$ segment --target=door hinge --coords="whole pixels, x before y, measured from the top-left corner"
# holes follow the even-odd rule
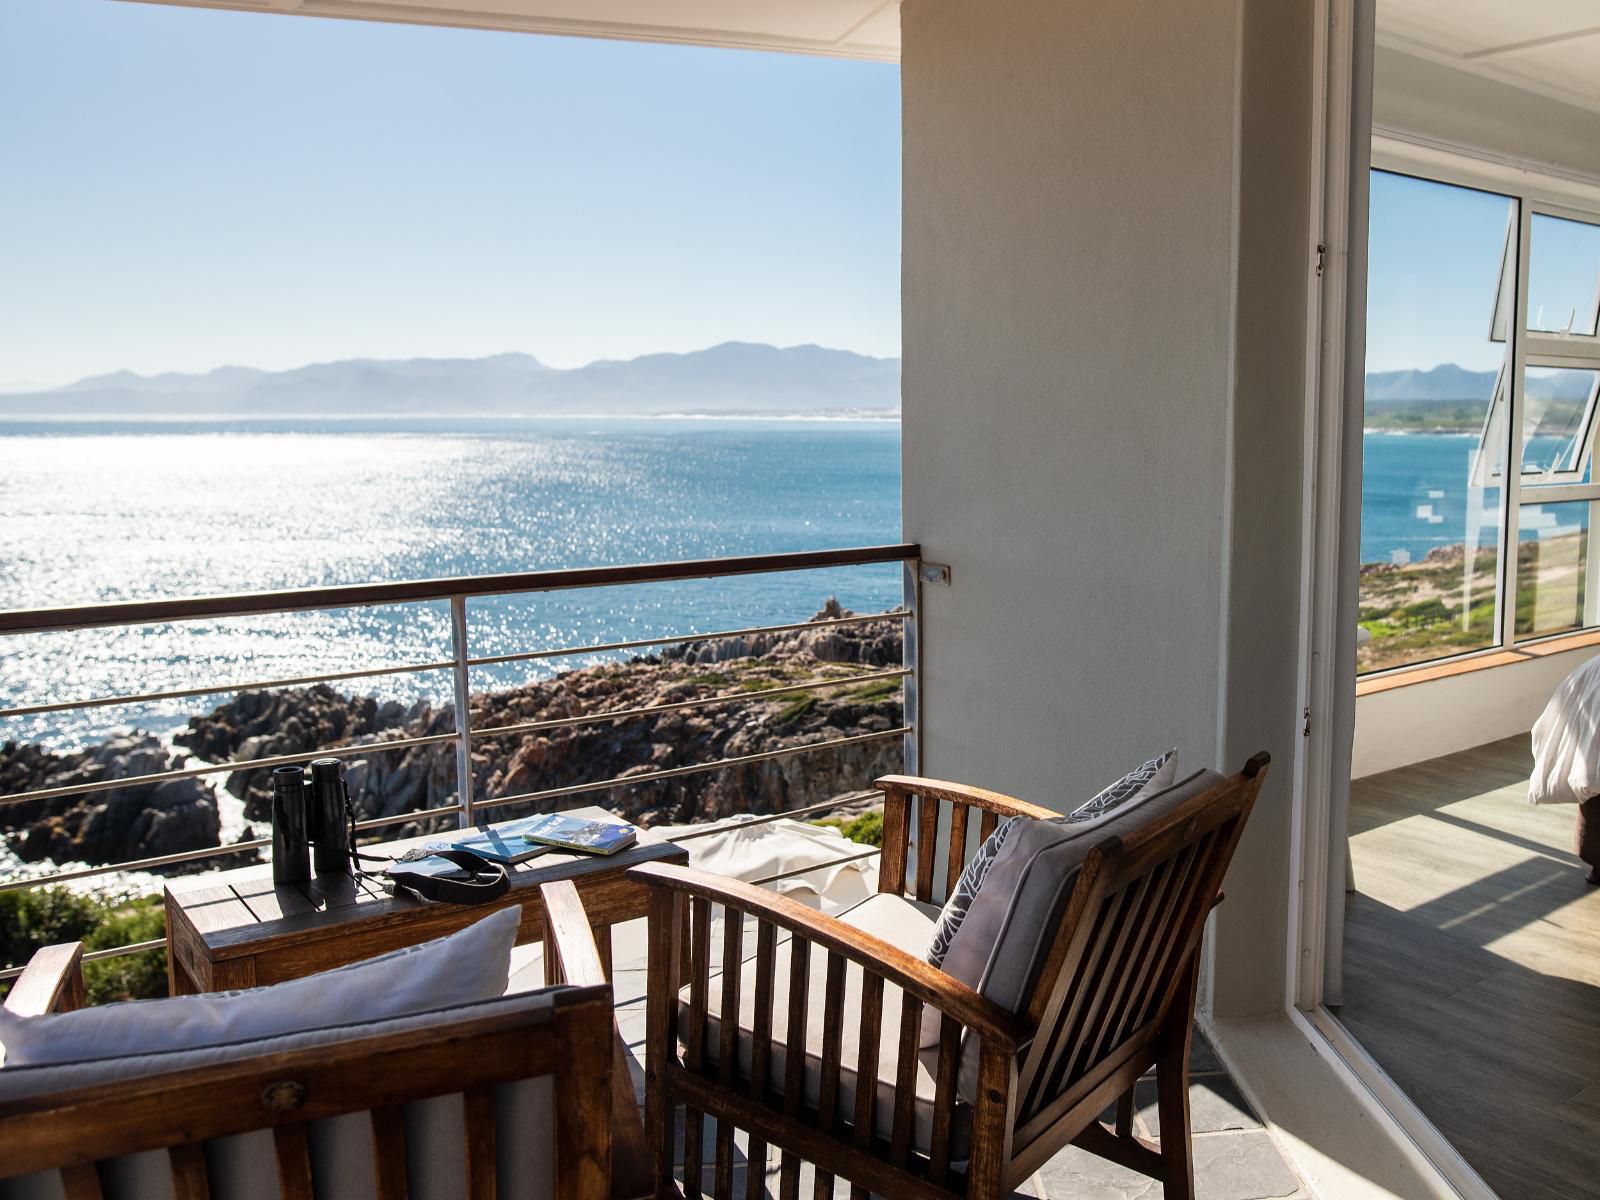
[[[1303,710],[1303,719],[1304,723],[1302,733],[1303,738],[1311,736],[1311,710],[1310,706],[1305,706]]]
[[[1324,273],[1326,250],[1326,245],[1319,242],[1316,246],[1317,261],[1316,266],[1316,277],[1321,278]]]

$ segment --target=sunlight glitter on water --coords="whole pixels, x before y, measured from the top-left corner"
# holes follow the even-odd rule
[[[375,420],[335,422],[0,422],[0,607],[15,608],[864,545],[899,541],[899,435],[893,424]],[[239,682],[441,660],[450,656],[447,604],[431,603],[13,637],[0,658],[0,703],[6,706],[216,685],[217,696],[0,720],[0,738],[68,746],[131,725],[164,732],[219,701]],[[882,610],[900,601],[900,569],[890,566],[471,601],[471,652],[481,655],[806,619],[831,594],[860,611]],[[338,687],[404,701],[449,697],[448,672],[353,680]],[[475,671],[474,686],[499,686],[593,660],[593,656]]]

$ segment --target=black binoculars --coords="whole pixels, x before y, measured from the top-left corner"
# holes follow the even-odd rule
[[[313,846],[316,872],[349,874],[351,844],[346,783],[340,761],[331,757],[312,761],[309,774],[299,765],[281,766],[272,770],[273,796],[272,812],[273,878],[275,884],[305,883],[311,878]]]

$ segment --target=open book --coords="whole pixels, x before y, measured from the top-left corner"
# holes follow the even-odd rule
[[[544,818],[534,817],[514,820],[476,829],[457,838],[451,843],[454,848],[472,852],[490,860],[506,864],[520,863],[548,851],[549,847],[541,844],[532,844],[522,836],[531,823]]]

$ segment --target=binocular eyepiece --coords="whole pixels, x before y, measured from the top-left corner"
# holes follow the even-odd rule
[[[282,766],[272,770],[273,796],[272,810],[273,878],[275,884],[303,883],[311,879],[313,848],[316,873],[347,873],[351,872],[347,789],[340,761],[331,757],[312,761],[309,774],[298,765]]]

